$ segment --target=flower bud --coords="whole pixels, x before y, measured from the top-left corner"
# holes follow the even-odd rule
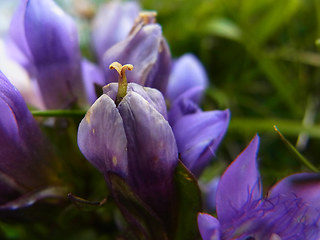
[[[80,124],[78,132],[78,144],[80,149],[87,159],[99,170],[104,174],[108,181],[108,172],[114,172],[124,178],[141,199],[160,215],[165,215],[172,195],[173,187],[173,173],[178,160],[178,154],[175,139],[169,123],[165,118],[165,102],[163,96],[159,91],[138,85],[134,83],[128,83],[125,95],[121,95],[121,100],[117,102],[118,89],[122,87],[118,85],[123,84],[123,78],[117,83],[112,83],[104,88],[104,94],[93,104]],[[127,65],[123,66],[117,64],[112,67],[118,70],[119,75],[123,77],[123,67],[127,69]]]
[[[32,190],[40,189],[49,185],[57,183],[56,177],[53,164],[50,160],[50,150],[46,144],[46,142],[25,103],[21,95],[0,71],[0,113],[1,111],[0,125],[0,204],[4,204],[9,201],[13,200]]]

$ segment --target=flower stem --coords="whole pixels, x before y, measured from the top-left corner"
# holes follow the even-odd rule
[[[86,115],[86,110],[64,110],[58,109],[56,110],[51,110],[39,111],[37,110],[31,111],[32,115],[36,117],[71,117],[69,118],[78,117],[84,117],[85,113]]]

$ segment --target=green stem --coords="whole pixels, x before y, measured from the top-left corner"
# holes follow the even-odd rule
[[[73,117],[84,117],[85,113],[86,115],[86,110],[63,110],[60,109],[56,110],[48,110],[42,111],[34,110],[36,111],[31,111],[32,115],[36,117]]]
[[[288,147],[294,155],[295,156],[306,166],[312,171],[315,172],[319,172],[319,169],[316,167],[310,162],[294,147],[281,133],[275,125],[274,128],[274,129],[277,133],[281,139]]]

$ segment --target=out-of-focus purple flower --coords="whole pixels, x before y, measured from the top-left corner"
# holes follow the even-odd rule
[[[139,16],[140,7],[137,2],[132,1],[128,2],[112,1],[102,6],[97,13],[93,21],[92,30],[92,43],[94,51],[100,62],[102,62],[103,56],[107,49],[108,49],[117,43],[123,40],[128,36],[130,31],[134,24],[135,19]]]
[[[35,82],[31,80],[29,73],[16,61],[12,59],[9,55],[11,48],[5,42],[0,39],[0,68],[2,72],[6,75],[11,82],[20,92],[24,99],[29,99],[29,104],[39,109],[43,109],[44,105],[38,89],[36,84],[35,86]]]
[[[269,193],[267,197],[263,198],[260,183],[260,177],[257,168],[257,155],[259,140],[257,135],[247,147],[228,168],[221,178],[218,186],[216,198],[216,205],[218,218],[202,213],[198,215],[198,223],[200,232],[204,240],[215,239],[219,240],[236,239],[287,240],[292,239],[298,240],[315,239],[319,239],[320,235],[320,178],[319,174],[309,173],[294,174],[280,181]]]
[[[220,178],[219,177],[215,177],[209,182],[205,184],[201,184],[200,186],[204,196],[204,206],[208,211],[212,212],[216,210],[216,195],[217,189],[219,182]]]
[[[82,61],[79,47],[76,27],[72,19],[67,15],[57,6],[53,0],[21,0],[20,4],[12,20],[9,33],[10,39],[8,46],[10,49],[11,57],[25,67],[34,83],[36,89],[38,88],[45,108],[53,109],[70,107],[72,104],[87,105],[87,94],[85,90],[81,66]],[[31,102],[27,98],[26,102]]]
[[[230,114],[229,110],[219,111],[209,111],[203,112],[198,106],[196,102],[199,95],[203,92],[203,87],[199,86],[200,87],[193,87],[183,93],[173,101],[172,105],[169,112],[169,121],[175,135],[180,155],[181,153],[181,158],[185,165],[198,177],[207,165],[208,165],[227,130],[230,118]]]
[[[170,74],[167,92],[168,99],[172,102],[177,99],[180,95],[189,90],[196,87],[200,87],[204,90],[208,85],[208,78],[204,68],[200,61],[193,55],[189,53],[190,54],[185,54],[176,60],[175,60]],[[198,90],[198,95],[194,96],[194,102],[199,103],[202,97],[203,91],[199,91]]]
[[[136,67],[132,72],[128,73],[128,77],[129,81],[145,86],[155,88],[162,92],[165,95],[167,87],[169,75],[171,67],[171,57],[168,45],[162,34],[162,30],[160,25],[155,23],[155,13],[150,13],[142,12],[140,16],[128,37],[124,40],[116,44],[107,50],[104,56],[104,65],[107,66],[116,61],[121,62],[130,62]],[[115,73],[108,71],[105,74],[107,84],[117,79]]]
[[[97,98],[96,89],[96,87],[100,87],[104,82],[104,77],[102,72],[99,67],[85,59],[83,59],[82,62],[82,75],[84,80],[86,92],[87,92],[87,97],[89,104],[93,104]]]
[[[221,111],[211,111],[203,112],[198,105],[202,97],[204,91],[208,84],[208,80],[204,68],[198,60],[192,54],[186,54],[177,60],[174,64],[170,77],[167,93],[168,98],[171,104],[168,116],[169,121],[175,135],[181,159],[188,168],[198,177],[203,170],[210,162],[218,146],[226,132],[229,123],[230,115],[229,110]]]
[[[19,92],[0,71],[0,110],[1,114],[0,123],[0,206],[2,210],[2,205],[19,197],[28,192],[46,187],[49,185],[57,183],[57,179],[54,170],[51,152],[46,145],[46,142]]]
[[[182,117],[172,125],[171,124],[176,139],[179,152],[182,160],[189,170],[197,176],[199,176],[207,165],[208,165],[221,141],[226,132],[229,122],[230,114],[229,110],[220,111],[215,111],[199,112],[186,115]]]
[[[104,87],[104,94],[93,104],[80,124],[78,132],[78,144],[80,149],[87,159],[99,170],[104,174],[108,183],[108,172],[114,172],[123,177],[141,199],[154,209],[160,215],[166,215],[168,210],[169,200],[173,190],[173,172],[177,164],[178,154],[175,139],[173,133],[169,124],[165,118],[166,108],[165,102],[162,95],[158,90],[145,87],[132,83],[128,84],[120,99],[116,96],[123,90],[118,90],[125,85],[122,81],[125,76],[124,72],[126,68],[132,68],[132,65],[119,66],[112,65],[117,69],[121,79],[119,84],[112,83]]]

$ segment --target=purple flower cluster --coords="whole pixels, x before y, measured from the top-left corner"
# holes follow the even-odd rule
[[[28,89],[21,88],[23,97],[0,71],[0,209],[15,208],[12,202],[34,191],[59,184],[53,153],[27,107],[25,102],[41,109],[64,109],[84,108],[88,109],[78,128],[78,145],[85,158],[102,173],[113,196],[115,176],[130,190],[124,198],[133,199],[149,214],[162,222],[179,221],[177,216],[170,216],[178,201],[175,171],[182,160],[188,174],[187,181],[195,182],[212,159],[228,127],[230,116],[229,110],[217,111],[202,111],[199,105],[209,81],[203,66],[195,56],[188,53],[173,61],[170,51],[154,12],[141,12],[138,4],[134,2],[110,2],[101,9],[93,22],[92,35],[92,46],[98,61],[96,65],[83,58],[80,51],[75,23],[58,6],[53,0],[22,0],[13,18],[6,44],[6,53],[28,73]],[[219,181],[214,181],[214,195],[217,218],[205,213],[198,213],[198,226],[203,240],[252,239],[267,240],[320,239],[320,187],[318,174],[304,173],[292,175],[280,181],[263,197],[257,165],[257,155],[259,140],[258,135],[228,168]],[[114,195],[115,200],[129,222],[136,221],[118,201]],[[97,86],[103,88],[101,97],[96,91]],[[174,231],[167,226],[166,231]],[[39,195],[35,200],[45,197]]]
[[[204,213],[198,214],[198,222],[201,235],[204,240],[215,239],[219,240],[236,239],[286,240],[319,239],[320,235],[320,187],[319,174],[313,173],[305,173],[295,174],[285,178],[276,184],[268,193],[266,197],[262,197],[262,191],[260,181],[260,176],[257,167],[257,154],[260,137],[256,136],[247,147],[226,170],[219,182],[216,194],[216,204],[217,218]]]

